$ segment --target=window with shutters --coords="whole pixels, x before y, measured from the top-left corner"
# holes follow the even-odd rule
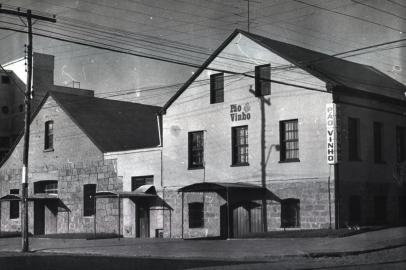
[[[280,162],[290,162],[299,161],[299,148],[298,125],[298,120],[296,119],[294,120],[280,121]]]
[[[271,93],[270,72],[271,72],[269,63],[266,65],[256,66],[255,69],[255,92],[256,96],[263,96],[268,95]]]
[[[210,76],[210,103],[212,104],[216,103],[220,103],[224,101],[224,74],[222,73],[218,73],[220,74],[214,74]]]

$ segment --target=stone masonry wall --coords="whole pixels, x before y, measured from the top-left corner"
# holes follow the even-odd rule
[[[281,199],[295,198],[300,200],[300,225],[297,229],[311,229],[330,228],[329,196],[328,183],[327,179],[309,179],[294,182],[292,181],[270,183],[267,188]],[[227,202],[215,193],[185,193],[184,198],[184,219],[183,217],[184,238],[211,237],[220,236],[220,206]],[[164,199],[173,209],[173,211],[165,211],[164,218],[164,237],[178,238],[182,237],[182,195],[175,190],[167,188],[163,194]],[[204,227],[189,229],[188,216],[188,204],[192,202],[204,202]],[[281,207],[279,202],[267,200],[268,231],[277,230],[281,230]],[[331,182],[330,187],[331,226],[334,228],[335,215],[334,214],[334,186]]]
[[[93,232],[94,216],[86,217],[83,216],[83,185],[88,184],[97,184],[97,191],[118,191],[122,190],[122,179],[117,177],[116,164],[115,160],[102,160],[84,163],[80,162],[67,164],[59,167],[51,166],[47,166],[31,169],[29,177],[29,195],[33,195],[34,182],[40,181],[42,177],[49,181],[51,177],[55,177],[58,182],[58,195],[61,201],[70,211],[68,212],[61,207],[58,208],[56,233],[64,233]],[[117,232],[118,207],[118,203],[117,199],[108,198],[110,199],[97,199],[97,232]],[[21,189],[20,185],[21,179],[21,171],[17,169],[0,170],[0,178],[1,196],[8,194],[10,189],[15,188]],[[15,231],[20,230],[20,219],[11,220],[3,213],[8,213],[10,204],[2,202],[2,210],[1,229],[4,231]],[[33,203],[30,201],[29,212],[29,221],[30,231],[33,232]]]

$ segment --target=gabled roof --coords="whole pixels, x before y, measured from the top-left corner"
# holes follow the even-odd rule
[[[85,96],[68,94],[57,92],[50,92],[50,96],[54,98],[55,100],[70,117],[94,143],[102,152],[111,152],[145,148],[158,146],[160,143],[158,125],[157,114],[161,107],[134,103]]]
[[[302,69],[308,72],[319,79],[333,86],[339,86],[354,90],[358,90],[377,95],[381,95],[400,100],[403,100],[406,87],[402,84],[371,66],[361,64],[345,60],[325,54],[290,44],[274,40],[258,35],[250,33],[237,29],[224,41],[193,75],[164,106],[161,113],[165,113],[167,109],[210,64],[231,41],[239,34],[241,34]]]
[[[51,96],[72,120],[89,138],[99,149],[102,153],[146,148],[158,146],[160,143],[157,115],[162,107],[133,103],[106,99],[89,96],[77,95],[58,92],[48,92],[36,110],[31,117],[31,123],[42,108],[49,96]],[[7,161],[22,138],[24,134],[23,129],[8,153],[0,163],[0,168]]]

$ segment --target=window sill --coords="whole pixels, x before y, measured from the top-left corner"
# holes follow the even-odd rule
[[[48,148],[50,149],[44,149],[43,152],[52,152],[55,150],[52,148]]]
[[[18,217],[16,218],[8,218],[11,220],[19,220],[21,218]]]
[[[204,166],[198,166],[194,167],[188,167],[188,170],[195,170],[204,169]]]
[[[300,159],[291,159],[289,160],[282,160],[278,162],[280,163],[287,163],[300,162]]]
[[[83,216],[83,218],[94,218],[94,215],[89,215],[91,216]]]
[[[229,166],[231,167],[238,167],[245,166],[249,166],[249,163],[239,163],[237,164],[233,164]]]

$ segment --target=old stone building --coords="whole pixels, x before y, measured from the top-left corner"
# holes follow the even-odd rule
[[[236,30],[162,108],[90,97],[88,92],[72,94],[49,92],[32,121],[30,160],[31,229],[34,233],[69,232],[91,232],[96,218],[97,231],[122,233],[127,237],[165,237],[188,238],[211,237],[231,238],[268,230],[334,228],[358,225],[396,225],[405,223],[405,206],[406,112],[405,86],[372,67],[352,62],[242,31]],[[11,199],[18,192],[21,166],[21,141],[0,168],[1,195]],[[4,201],[2,205],[2,229],[18,229],[19,221],[15,212],[16,203]]]
[[[162,113],[163,131],[162,170],[160,174],[164,199],[174,210],[171,217],[165,212],[164,232],[167,236],[188,238],[213,236],[238,237],[248,233],[285,228],[313,229],[357,225],[398,224],[405,222],[405,187],[401,183],[404,177],[406,113],[405,86],[372,67],[344,60],[242,31],[235,31],[186,83],[164,107]]]
[[[119,207],[116,198],[99,198],[95,204],[95,194],[99,191],[119,192],[123,190],[121,177],[117,177],[117,163],[113,160],[104,160],[104,152],[121,151],[155,146],[160,144],[158,132],[157,113],[160,107],[103,99],[90,96],[87,91],[82,95],[57,92],[50,91],[45,97],[32,117],[30,139],[29,164],[29,227],[32,234],[44,234],[76,232],[93,232],[95,223],[97,232],[118,232]],[[1,165],[0,174],[0,184],[2,201],[1,230],[6,231],[18,231],[20,227],[18,202],[9,199],[18,199],[21,177],[23,141],[20,136],[16,145]],[[97,222],[93,221],[97,210]]]

